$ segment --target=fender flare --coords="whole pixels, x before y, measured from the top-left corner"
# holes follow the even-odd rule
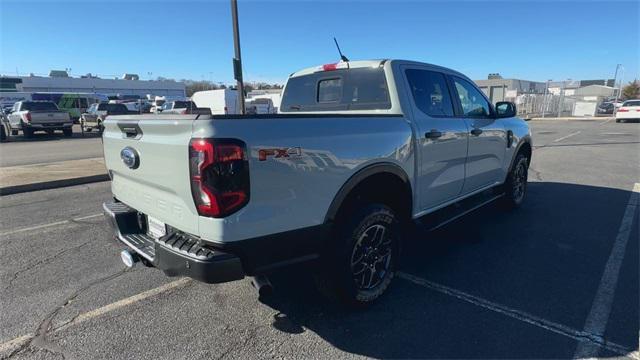
[[[529,145],[531,148],[531,153],[533,156],[533,147],[531,144],[531,138],[528,136],[524,137],[523,137],[517,146],[510,161],[510,164],[509,169],[507,173],[510,173],[513,167],[517,155],[525,144]],[[528,161],[530,165],[532,159],[532,155],[528,160]]]
[[[405,171],[398,165],[386,162],[369,165],[359,170],[346,181],[334,197],[325,216],[325,223],[330,223],[334,222],[338,211],[353,189],[363,181],[371,176],[385,173],[394,175],[398,177],[402,180],[410,194],[412,200],[412,190],[409,178]]]

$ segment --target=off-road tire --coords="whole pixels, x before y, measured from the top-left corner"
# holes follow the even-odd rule
[[[399,257],[400,241],[397,216],[391,208],[381,204],[369,204],[350,214],[351,218],[340,224],[336,224],[336,241],[332,241],[326,253],[322,255],[320,266],[315,277],[318,290],[328,298],[343,304],[357,307],[364,306],[373,302],[385,293],[395,275],[396,263]],[[363,261],[354,265],[354,261],[362,257]],[[375,285],[370,287],[365,285]]]

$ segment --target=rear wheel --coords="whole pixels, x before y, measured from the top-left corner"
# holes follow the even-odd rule
[[[71,137],[73,134],[72,128],[67,128],[63,129],[63,132],[64,136],[69,137]]]
[[[503,199],[503,202],[506,207],[510,209],[520,206],[523,202],[526,194],[528,177],[528,170],[529,160],[524,154],[519,153],[516,158],[513,166],[508,176],[504,186],[505,195]]]
[[[34,133],[34,131],[33,129],[25,128],[23,130],[24,137],[29,138],[33,137]]]
[[[399,254],[398,220],[393,210],[382,204],[370,204],[354,215],[350,222],[341,228],[341,235],[322,260],[322,265],[319,273],[316,277],[318,288],[325,295],[330,298],[352,306],[360,306],[368,304],[380,297],[386,291],[395,275],[396,262]]]
[[[6,141],[8,137],[6,132],[5,127],[4,125],[0,123],[0,142],[4,142]]]

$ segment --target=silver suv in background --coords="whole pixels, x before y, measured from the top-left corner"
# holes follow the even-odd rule
[[[110,115],[117,115],[136,114],[136,111],[130,111],[125,104],[119,103],[109,103],[104,102],[91,105],[86,112],[81,115],[81,119],[80,121],[83,132],[90,132],[95,128],[98,132],[102,132],[103,128],[102,122]]]

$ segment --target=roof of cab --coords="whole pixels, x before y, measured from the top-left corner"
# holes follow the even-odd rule
[[[326,64],[329,65],[335,64],[337,65],[344,64],[348,64],[348,68],[376,67],[388,60],[386,59],[379,59],[375,60],[361,60],[345,62],[341,61],[337,63]],[[290,75],[290,77],[296,77],[310,74],[322,71],[323,65],[306,68],[295,72]]]
[[[402,63],[402,64],[411,65],[426,66],[443,71],[456,74],[461,76],[467,78],[465,75],[452,69],[437,65],[417,61],[396,59],[374,59],[370,60],[361,60],[353,61],[345,62],[341,61],[337,63],[316,66],[303,69],[295,72],[290,75],[290,78],[306,75],[322,71],[324,66],[331,65],[344,66],[341,68],[352,68],[375,67],[380,66],[387,62]]]

